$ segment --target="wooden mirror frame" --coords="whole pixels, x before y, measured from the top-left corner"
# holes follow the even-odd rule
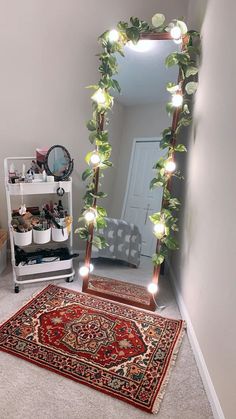
[[[178,88],[178,93],[181,93],[185,98],[185,94],[191,95],[196,92],[197,86],[196,81],[189,81],[189,77],[197,75],[196,62],[199,52],[193,45],[193,37],[200,35],[195,31],[189,31],[181,36],[182,40],[181,51],[179,54],[179,60],[173,64],[179,65],[179,74],[177,82]],[[99,293],[88,288],[89,277],[89,271],[94,235],[94,223],[90,222],[86,227],[77,229],[77,232],[82,233],[81,238],[86,235],[85,267],[87,268],[88,272],[83,278],[83,282],[82,291],[89,293],[129,304],[127,301],[120,298],[114,298],[104,293]],[[186,151],[183,145],[177,147],[177,135],[181,126],[186,126],[191,124],[191,115],[180,119],[180,115],[183,113],[184,105],[189,110],[185,113],[190,113],[188,106],[184,101],[182,106],[172,109],[172,123],[170,129],[170,137],[168,149],[168,157],[171,149],[171,158],[175,159],[175,151]],[[90,208],[96,210],[97,206],[97,200],[100,196],[98,195],[100,166],[85,170],[82,176],[83,180],[92,175],[93,188],[92,193],[93,199]],[[138,35],[138,40],[170,40],[174,41],[171,33],[165,27],[165,30],[160,30],[150,29],[147,31],[141,31]],[[106,113],[112,106],[108,101],[108,107],[102,111],[98,112],[96,121],[97,127],[97,133],[104,133]],[[161,267],[160,259],[158,259],[158,263],[154,263],[152,282],[157,285],[158,283]],[[150,298],[150,305],[146,306],[130,303],[150,310],[155,310],[156,305],[154,299]],[[162,244],[162,237],[157,237],[156,250],[156,255],[159,256]],[[171,183],[172,173],[169,173],[166,185],[168,191],[171,191]],[[168,201],[164,196],[163,191],[162,206],[161,210],[168,208]],[[101,90],[100,85],[92,86],[92,88]],[[93,121],[88,122],[87,126],[90,131],[94,131],[89,126]],[[130,40],[126,33],[127,40],[123,45]],[[81,213],[88,208],[85,206]],[[89,169],[92,172],[88,177]],[[132,18],[129,20],[133,23],[132,19],[138,19]],[[84,235],[86,228],[88,232]],[[168,248],[172,250],[171,244]],[[174,22],[181,22],[174,19]],[[139,21],[146,25],[146,22]],[[192,58],[195,53],[195,60]],[[97,146],[95,150],[99,150]],[[176,206],[173,210],[177,210]],[[82,216],[79,221],[84,218]],[[103,90],[107,93],[106,89]]]

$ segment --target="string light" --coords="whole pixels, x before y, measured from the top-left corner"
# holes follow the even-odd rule
[[[102,89],[98,89],[92,96],[93,97],[91,97],[93,101],[97,102],[97,103],[102,105],[106,103],[106,98],[103,90]]]
[[[81,268],[80,266],[79,272],[80,276],[84,277],[88,275],[89,273],[89,268],[86,266],[82,266]]]
[[[165,224],[162,222],[160,222],[154,225],[154,232],[159,235],[163,235],[165,232]]]
[[[172,105],[175,107],[180,107],[183,103],[183,97],[181,93],[175,93],[172,97]]]
[[[89,271],[90,273],[93,272],[94,268],[94,266],[91,262],[89,266]]]
[[[153,283],[148,284],[148,288],[147,286],[148,291],[152,294],[155,294],[158,290],[158,286],[157,284],[152,282]]]
[[[116,42],[119,40],[119,36],[120,36],[119,32],[116,30],[114,29],[110,31],[108,36],[109,40],[111,43]]]
[[[182,44],[182,37],[178,39],[173,39],[173,41],[174,43],[180,45],[178,44]]]
[[[86,221],[86,222],[91,223],[89,222],[94,222],[97,216],[97,211],[93,208],[89,208],[91,209],[86,210],[83,214]]]
[[[173,39],[178,40],[181,36],[182,35],[180,27],[176,26],[175,26],[171,29],[170,33]]]
[[[165,170],[170,173],[173,173],[174,172],[176,168],[176,164],[172,158],[170,159],[168,159],[165,164]]]
[[[93,166],[98,166],[101,161],[100,157],[98,153],[99,152],[94,151],[92,155],[91,153],[90,162]]]

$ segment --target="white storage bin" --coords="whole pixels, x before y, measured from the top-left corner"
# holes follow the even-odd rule
[[[25,232],[19,232],[13,231],[13,234],[15,245],[20,246],[26,246],[32,243],[32,230]]]
[[[0,274],[5,270],[7,263],[7,232],[4,230],[0,230]]]
[[[56,228],[52,227],[52,240],[56,242],[60,242],[64,241],[68,239],[68,231],[66,227],[62,228]]]
[[[48,243],[51,239],[51,227],[45,230],[39,230],[33,229],[33,242],[36,244],[41,244]]]

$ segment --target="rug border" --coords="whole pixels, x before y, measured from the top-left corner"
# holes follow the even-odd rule
[[[106,279],[115,281],[120,282],[124,282],[123,280],[117,279],[112,278],[101,275],[91,275],[88,280],[88,284],[86,288],[83,292],[92,295],[117,302],[131,306],[148,310],[154,312],[156,308],[156,304],[151,295],[150,294],[149,305],[148,303],[144,303],[132,300],[132,299],[129,300],[121,296],[116,296],[112,294],[110,294],[105,291],[94,290],[90,288],[89,287],[89,282],[91,277]],[[141,288],[145,289],[147,288],[143,286],[138,284],[128,283],[128,284],[137,286]]]
[[[23,309],[29,305],[33,299],[34,299],[49,288],[53,287],[60,288],[64,290],[72,291],[78,294],[88,295],[85,292],[72,289],[64,287],[54,284],[49,284],[41,290],[40,291],[36,291],[36,293],[33,293],[31,297],[24,302],[20,309],[19,309],[13,314],[9,314],[10,317],[5,320],[5,319],[1,322],[0,323],[0,328],[8,321],[12,319],[15,315],[20,313]],[[186,328],[186,322],[181,318],[178,319],[164,316],[161,315],[156,312],[157,311],[153,312],[147,309],[131,306],[131,305],[115,301],[112,300],[113,303],[123,306],[127,306],[128,308],[141,311],[148,314],[153,315],[156,317],[162,317],[168,320],[171,320],[182,321]],[[93,296],[97,298],[106,302],[107,302],[107,299],[103,297],[97,296]],[[91,297],[93,297],[92,293],[90,296]]]
[[[166,390],[170,377],[172,369],[175,364],[178,353],[182,342],[186,327],[186,322],[181,319],[177,319],[161,316],[155,312],[151,312],[146,309],[131,306],[127,304],[111,301],[114,303],[123,306],[127,306],[131,309],[137,310],[146,313],[155,317],[163,317],[168,320],[175,320],[181,322],[179,328],[168,357],[168,365],[167,365],[162,379],[158,387],[157,387],[152,405],[148,408],[135,403],[135,401],[131,401],[111,392],[107,389],[105,390],[100,387],[96,387],[86,382],[81,381],[70,375],[46,365],[42,365],[35,360],[28,358],[21,354],[18,354],[6,348],[0,348],[1,351],[17,357],[38,366],[39,367],[50,371],[81,384],[89,387],[102,393],[128,404],[138,409],[146,412],[150,414],[155,414],[159,412]],[[78,294],[86,294],[86,293],[68,288],[67,288],[53,284],[49,284],[40,291],[33,294],[22,307],[7,319],[0,323],[0,331],[4,326],[5,324],[22,311],[35,299],[48,289],[53,288],[59,288],[68,291],[72,291]],[[107,302],[107,299],[97,296],[93,297]]]

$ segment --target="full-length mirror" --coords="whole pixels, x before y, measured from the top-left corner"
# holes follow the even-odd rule
[[[77,229],[81,239],[86,239],[85,262],[79,271],[83,279],[83,291],[105,296],[114,299],[154,310],[156,302],[154,296],[158,289],[158,281],[163,263],[170,250],[178,249],[175,233],[178,229],[178,219],[176,214],[181,202],[171,193],[171,177],[182,178],[176,163],[176,153],[186,151],[186,147],[177,141],[181,127],[190,125],[192,120],[188,96],[196,91],[197,83],[194,77],[198,71],[196,65],[197,49],[193,46],[194,37],[199,35],[194,31],[188,31],[186,24],[182,21],[174,19],[166,26],[163,14],[156,14],[152,20],[152,26],[136,18],[130,18],[130,23],[119,22],[116,30],[106,31],[99,38],[103,51],[98,55],[100,79],[98,84],[90,86],[95,91],[91,97],[93,110],[92,117],[87,123],[87,127],[90,132],[89,140],[93,148],[87,155],[85,159],[89,167],[82,173],[82,179],[87,182],[84,204],[79,221],[83,225]],[[113,171],[103,179],[105,170],[114,165]],[[108,196],[106,203],[101,200]]]
[[[131,288],[125,285],[131,283],[146,287],[150,281],[153,267],[151,257],[155,252],[156,238],[153,234],[153,225],[148,216],[160,210],[162,201],[162,188],[150,190],[150,183],[154,175],[153,165],[165,153],[160,147],[160,133],[171,124],[172,115],[169,117],[166,111],[166,104],[170,99],[170,94],[166,90],[166,83],[171,82],[176,85],[178,77],[178,67],[166,68],[165,63],[166,57],[178,48],[172,40],[141,40],[136,46],[130,43],[124,47],[125,58],[117,54],[118,72],[116,78],[121,88],[121,94],[113,92],[115,98],[113,108],[109,116],[110,120],[109,135],[113,150],[112,161],[114,166],[109,172],[109,182],[105,182],[105,187],[109,189],[108,197],[104,203],[107,209],[106,226],[100,229],[99,233],[103,235],[108,245],[102,249],[93,248],[92,255],[95,276],[91,275],[88,287],[90,291],[106,294],[115,298],[125,294],[136,293],[129,298],[135,298],[141,303],[146,297],[140,288]],[[106,278],[123,281],[119,283]]]

